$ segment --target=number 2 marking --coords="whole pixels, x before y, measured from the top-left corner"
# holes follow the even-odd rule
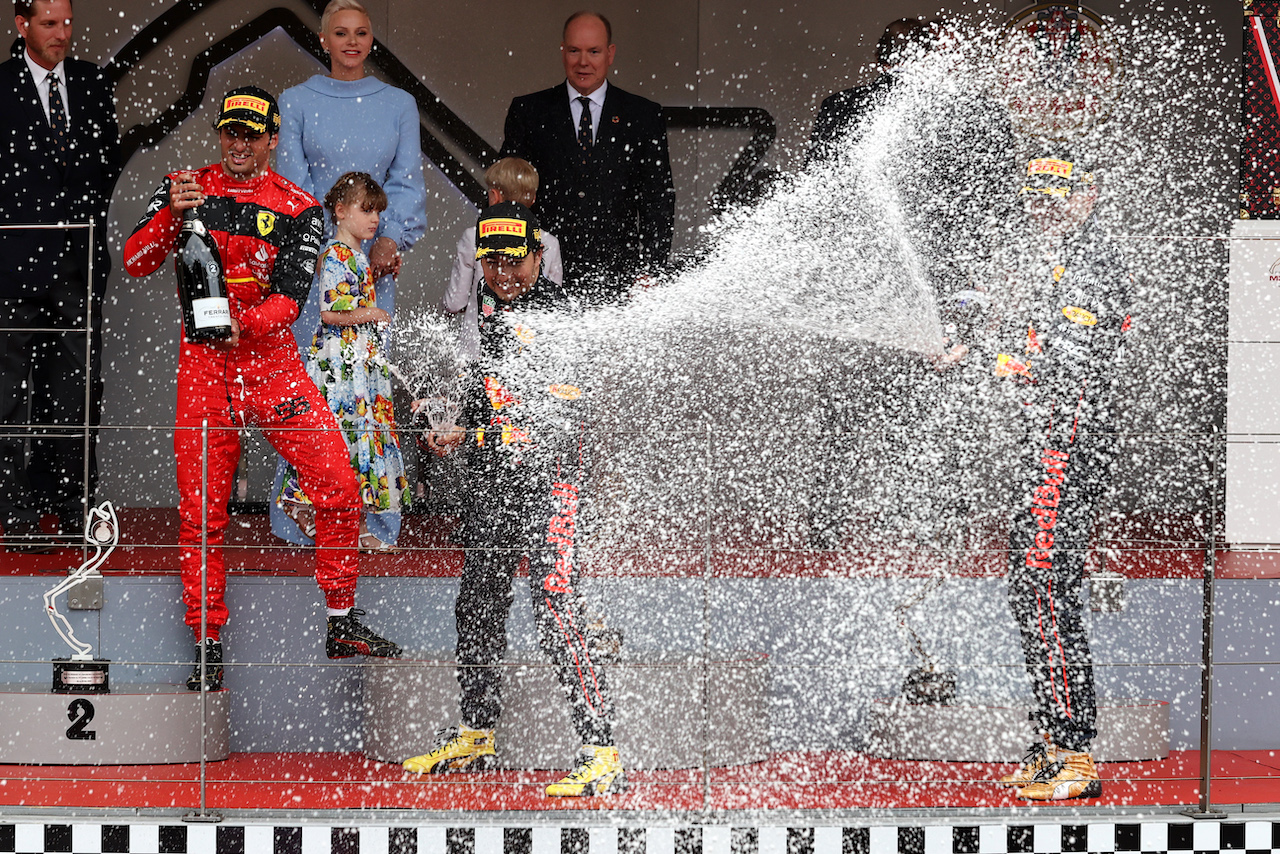
[[[74,740],[96,740],[96,731],[85,729],[92,720],[95,713],[94,707],[91,702],[83,698],[77,698],[69,705],[67,715],[72,724],[66,731],[66,738]]]

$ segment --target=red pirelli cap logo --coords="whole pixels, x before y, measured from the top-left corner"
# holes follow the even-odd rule
[[[225,112],[238,109],[247,109],[266,117],[269,107],[267,100],[251,96],[242,95],[238,95],[227,98],[224,103],[223,110]]]
[[[495,218],[482,221],[479,225],[479,237],[483,238],[487,236],[498,234],[510,235],[522,238],[526,236],[527,225],[523,220],[512,218]]]
[[[1073,164],[1067,161],[1048,158],[1042,158],[1029,161],[1027,175],[1044,174],[1058,176],[1064,178],[1070,178],[1073,170]]]

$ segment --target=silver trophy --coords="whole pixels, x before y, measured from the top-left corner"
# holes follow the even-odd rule
[[[100,591],[103,577],[100,570],[118,543],[119,527],[116,514],[110,500],[89,511],[84,537],[94,551],[84,562],[43,595],[46,613],[57,632],[72,650],[70,658],[54,658],[52,691],[56,693],[110,693],[108,672],[109,660],[92,656],[92,645],[77,639],[69,621],[57,610],[56,598],[78,587],[97,585]]]
[[[387,361],[387,367],[414,400],[412,429],[421,442],[427,430],[439,433],[447,432],[456,428],[461,414],[462,384],[467,368],[459,344],[459,334],[455,322],[434,312],[408,313],[397,320],[397,344],[395,362]]]
[[[910,669],[904,682],[902,692],[905,702],[912,705],[950,705],[955,701],[957,686],[957,676],[955,671],[947,670],[940,666],[926,650],[922,640],[906,619],[909,611],[942,586],[948,574],[944,571],[928,578],[916,593],[907,600],[894,608],[894,614],[898,618],[900,628],[907,634],[912,651],[920,664]]]
[[[451,431],[457,427],[461,411],[461,404],[448,387],[442,386],[434,390],[436,394],[423,400],[418,410],[418,414],[425,418],[430,430],[438,434]]]
[[[462,407],[456,381],[438,381],[424,397],[419,398],[421,383],[414,384],[394,365],[388,365],[391,371],[409,392],[413,401],[411,431],[418,439],[421,444],[425,439],[424,433],[433,432],[440,434],[453,430],[457,427]],[[427,427],[425,431],[420,425],[425,420]]]

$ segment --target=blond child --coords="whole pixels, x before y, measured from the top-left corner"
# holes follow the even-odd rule
[[[476,259],[475,226],[468,226],[457,243],[457,252],[448,286],[442,301],[444,309],[453,314],[465,311],[459,342],[460,353],[467,362],[479,357],[478,308],[477,296],[483,273]],[[508,157],[499,160],[485,171],[488,206],[504,202],[517,202],[528,208],[533,208],[539,183],[538,173],[532,165],[520,158]],[[558,285],[563,283],[563,269],[558,239],[544,230],[541,234],[543,246],[542,276]]]

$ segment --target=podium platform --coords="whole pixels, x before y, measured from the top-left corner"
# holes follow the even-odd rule
[[[734,653],[712,658],[708,664],[691,655],[659,654],[606,666],[616,711],[615,739],[628,769],[716,767],[762,762],[768,757],[768,657],[761,653]],[[406,652],[402,659],[372,659],[364,670],[364,754],[371,758],[396,763],[431,750],[435,731],[459,723],[458,688],[453,655]],[[571,725],[566,702],[552,666],[540,659],[503,663],[503,713],[496,730],[497,767],[512,769],[562,769],[575,757],[581,743]]]
[[[0,763],[88,765],[199,763],[201,756],[201,694],[173,684],[115,684],[110,694],[52,693],[47,686],[27,683],[0,683]],[[229,692],[223,690],[207,694],[204,758],[210,761],[226,759],[230,751]]]
[[[911,705],[897,697],[876,700],[869,716],[870,736],[868,755],[891,759],[984,762],[1017,762],[1023,757],[1032,739],[1027,704],[1014,701],[986,704],[960,702],[950,705]],[[1106,762],[1165,759],[1169,753],[1170,729],[1168,702],[1137,699],[1099,699],[1097,723],[1098,733],[1090,751],[1096,760]]]

